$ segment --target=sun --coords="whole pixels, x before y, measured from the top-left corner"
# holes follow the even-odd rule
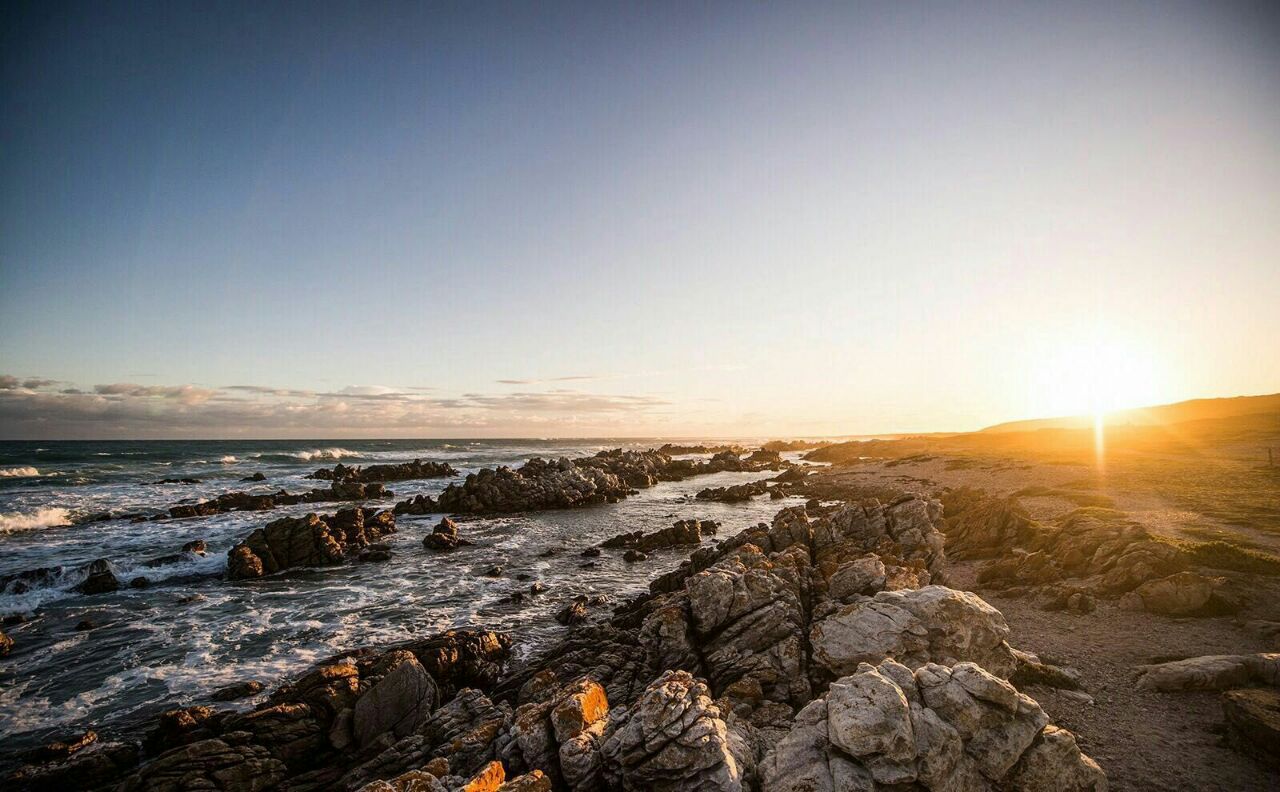
[[[1165,390],[1165,373],[1159,359],[1150,346],[1116,334],[1095,330],[1087,333],[1077,333],[1046,346],[1033,368],[1030,384],[1033,390],[1033,400],[1040,403],[1040,417],[1060,415],[1089,415],[1100,424],[1106,414],[1113,411],[1159,403]]]

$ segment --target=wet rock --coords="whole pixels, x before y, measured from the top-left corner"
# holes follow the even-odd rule
[[[1224,694],[1222,704],[1227,726],[1227,740],[1236,750],[1276,767],[1280,767],[1280,691],[1273,689],[1232,690]]]
[[[98,559],[80,568],[78,572],[85,575],[84,580],[74,588],[77,592],[88,595],[114,592],[120,588],[120,583],[113,571],[113,566],[107,559]]]
[[[94,622],[88,619],[84,619],[77,623],[74,629],[79,632],[94,630],[97,626]]]
[[[214,710],[206,705],[167,710],[158,718],[155,726],[147,734],[143,742],[143,749],[147,755],[154,756],[176,747],[217,735],[218,719]]]
[[[712,521],[702,521],[694,519],[676,521],[672,526],[647,534],[639,531],[617,535],[600,544],[604,548],[629,548],[646,553],[661,549],[689,545],[699,545],[705,536],[714,536],[718,528],[718,524]]]
[[[626,551],[623,557],[625,562],[634,563],[644,561],[648,559],[648,557],[644,552],[632,549]]]
[[[186,543],[181,547],[181,552],[204,556],[207,551],[207,545],[204,539],[196,539]]]
[[[589,547],[580,552],[580,556],[585,557],[598,557],[603,553],[598,547]]]
[[[152,485],[162,485],[179,484],[186,485],[201,484],[201,479],[189,478],[166,478],[148,483]]]
[[[227,577],[231,580],[257,578],[298,566],[327,566],[341,563],[349,552],[358,551],[395,530],[393,515],[389,511],[377,512],[373,509],[351,508],[326,517],[312,513],[302,517],[276,520],[257,530],[229,551]]]
[[[139,759],[137,745],[123,742],[101,743],[94,741],[87,745],[84,750],[77,749],[67,756],[33,762],[20,768],[5,779],[7,786],[17,790],[69,790],[110,788],[121,776],[137,766]],[[66,748],[75,746],[71,741]]]
[[[219,689],[211,695],[211,700],[222,702],[239,700],[261,693],[265,686],[260,682],[253,679],[245,682],[235,683]]]
[[[15,644],[14,640],[8,635],[2,631],[0,631],[0,657],[8,656],[11,652]]]
[[[331,469],[319,469],[310,474],[307,478],[342,482],[385,482],[458,476],[458,472],[446,462],[424,462],[418,458],[411,462],[350,467],[340,463]]]
[[[38,764],[56,761],[64,761],[76,753],[96,743],[99,736],[91,729],[79,735],[65,740],[57,740],[27,753],[23,757],[24,761],[34,764]]]
[[[547,586],[540,582],[535,582],[529,586],[529,593],[533,595],[541,594],[547,591]]]
[[[768,491],[767,481],[757,481],[724,487],[704,488],[695,495],[696,499],[701,500],[730,503],[747,501]]]
[[[1003,678],[1015,669],[1014,657],[1006,641],[1010,631],[1002,614],[975,595],[939,586],[929,586],[921,589],[882,592],[844,607],[814,625],[809,636],[815,662],[836,675],[851,673],[862,663],[891,658],[910,667],[918,667],[930,662],[949,664],[964,661],[977,662]]]
[[[433,529],[432,533],[424,538],[423,542],[425,549],[438,551],[455,549],[463,543],[459,536],[458,525],[451,519],[445,516]]]
[[[558,622],[563,625],[573,625],[582,623],[586,621],[588,617],[588,609],[587,611],[588,597],[580,595],[575,597],[573,601],[558,612],[555,617]]]
[[[501,577],[504,573],[504,568],[500,565],[495,565],[485,570],[484,575],[488,577]]]
[[[438,505],[434,499],[429,496],[423,495],[417,495],[412,498],[396,503],[394,510],[395,515],[405,514],[410,515],[422,515],[434,513],[439,511]]]
[[[261,482],[266,480],[266,476],[261,472],[256,472],[248,476],[241,478],[240,481],[246,483]]]
[[[282,490],[273,494],[256,494],[237,492],[222,494],[212,499],[192,504],[179,504],[169,508],[166,515],[172,518],[190,518],[239,511],[265,511],[281,506],[297,505],[304,503],[319,503],[373,499],[388,497],[392,495],[381,483],[335,482],[327,489],[315,489],[299,494],[291,494]]]
[[[362,549],[357,557],[360,562],[382,562],[390,560],[392,557],[391,545],[384,543],[373,543]]]

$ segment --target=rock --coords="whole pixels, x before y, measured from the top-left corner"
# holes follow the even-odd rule
[[[120,583],[113,571],[113,566],[107,559],[99,559],[83,566],[77,571],[85,575],[84,580],[75,587],[76,591],[83,594],[90,595],[113,592],[120,588]]]
[[[226,792],[257,792],[268,789],[287,778],[288,770],[284,762],[270,755],[269,750],[250,742],[242,742],[243,734],[229,735],[225,737],[202,740],[167,751],[144,765],[121,785],[120,792],[167,792],[171,790],[204,789]]]
[[[236,683],[220,688],[211,695],[211,699],[215,701],[234,701],[258,694],[265,688],[261,682],[254,680]]]
[[[872,595],[884,589],[886,582],[886,568],[880,557],[874,554],[867,555],[841,564],[832,575],[828,584],[828,594],[831,598],[844,602],[858,595]]]
[[[457,476],[458,472],[445,462],[424,462],[416,458],[413,462],[389,464],[377,464],[364,467],[349,467],[340,463],[332,469],[320,469],[310,474],[308,478],[341,482],[384,482]]]
[[[121,776],[137,766],[139,759],[136,744],[119,742],[105,743],[91,742],[86,750],[74,750],[72,754],[54,763],[45,762],[25,765],[4,779],[8,785],[15,789],[44,790],[69,790],[115,788]],[[73,742],[64,746],[68,749],[75,747]]]
[[[1064,790],[1106,790],[1105,776],[1075,745],[1074,739],[1063,740],[1052,727],[1038,704],[971,662],[948,667],[929,663],[914,672],[890,659],[877,666],[862,664],[857,672],[834,682],[826,695],[802,708],[788,732],[768,751],[760,767],[761,789],[765,792],[832,792],[857,789],[873,790],[911,784],[930,790],[1028,789],[1047,777]]]
[[[157,720],[156,724],[147,734],[143,741],[143,749],[148,756],[155,756],[171,749],[197,741],[215,736],[218,722],[215,710],[206,706],[193,706],[165,711]]]
[[[1014,649],[1013,653],[1017,666],[1009,681],[1020,688],[1029,685],[1041,685],[1063,690],[1079,690],[1082,686],[1080,674],[1073,669],[1067,669],[1041,662],[1034,655]]]
[[[1152,665],[1139,666],[1137,684],[1138,689],[1168,692],[1203,690],[1223,690],[1255,684],[1280,686],[1280,653],[1263,653],[1250,655],[1211,655]]]
[[[639,562],[647,560],[648,556],[644,553],[637,550],[632,549],[625,552],[624,555],[624,561],[631,563]]]
[[[411,651],[397,650],[387,654],[373,671],[384,675],[355,702],[353,727],[355,736],[360,746],[367,746],[380,736],[390,733],[399,738],[411,732],[428,716],[438,700],[439,692],[435,682]]]
[[[75,631],[89,631],[94,629],[98,626],[94,622],[88,619],[84,619],[77,623],[75,627]]]
[[[696,494],[695,499],[722,502],[741,502],[749,500],[768,491],[767,481],[757,481],[724,487],[706,488]]]
[[[537,769],[506,781],[498,788],[498,792],[551,792],[552,788],[550,778]]]
[[[731,733],[710,697],[708,688],[685,671],[666,672],[652,682],[633,707],[614,710],[611,714],[605,739],[601,747],[604,776],[609,787],[624,790],[651,790],[655,792],[705,790],[740,791],[749,770],[747,751],[740,737]]]
[[[374,781],[359,788],[356,792],[449,792],[440,779],[438,775],[428,772],[425,768],[407,772],[386,781]]]
[[[266,480],[266,476],[261,472],[256,472],[248,476],[240,479],[240,481],[249,483],[256,482],[261,482]]]
[[[712,521],[702,521],[695,519],[686,519],[675,522],[672,526],[648,534],[638,531],[616,535],[602,543],[601,548],[629,548],[641,553],[651,552],[655,550],[688,545],[699,545],[704,536],[713,536],[718,528],[718,524]]]
[[[951,664],[962,661],[977,662],[1003,678],[1015,669],[1014,657],[1006,641],[1009,629],[1001,613],[975,595],[939,586],[929,586],[921,589],[883,592],[843,607],[814,625],[809,635],[815,663],[838,675],[852,673],[863,662],[877,663],[884,658],[891,658],[910,667],[918,667],[930,662]]]
[[[529,593],[532,595],[538,595],[547,591],[547,586],[540,582],[535,582],[529,586]]]
[[[601,548],[589,547],[580,552],[581,557],[599,557],[602,553]]]
[[[0,630],[0,657],[8,656],[12,650],[15,644],[14,640],[4,632]]]
[[[584,596],[580,595],[556,614],[556,620],[563,625],[571,625],[583,623],[587,620],[588,616],[587,606],[588,602],[588,598]]]
[[[229,551],[227,577],[234,580],[260,577],[298,566],[327,566],[341,563],[348,553],[367,547],[388,534],[396,532],[392,512],[352,507],[327,516],[312,513],[296,518],[287,517],[269,523],[263,528],[256,530]]]
[[[1280,767],[1280,691],[1273,689],[1230,690],[1223,695],[1222,703],[1227,726],[1227,738],[1229,743],[1240,752],[1276,767]]]
[[[358,556],[359,562],[383,562],[392,559],[392,551],[390,545],[385,543],[375,543],[369,545],[361,550]]]
[[[1169,616],[1187,616],[1204,612],[1217,591],[1225,582],[1225,577],[1208,578],[1191,571],[1183,571],[1167,577],[1143,583],[1123,598],[1121,604],[1129,609],[1146,611]]]
[[[505,571],[502,565],[494,565],[485,571],[484,575],[488,577],[501,577]]]
[[[412,498],[396,503],[393,511],[397,515],[403,514],[416,515],[423,515],[437,512],[439,509],[437,502],[429,496],[423,495],[417,495]]]
[[[181,547],[181,552],[204,556],[207,551],[207,545],[204,539],[196,539],[186,543]]]
[[[192,485],[201,483],[201,480],[194,478],[186,477],[184,478],[166,478],[152,482],[147,482],[151,485],[164,485],[175,484]]]
[[[432,533],[423,539],[424,547],[429,550],[452,550],[459,546],[461,542],[457,525],[454,521],[445,516],[433,529]]]
[[[23,756],[24,761],[33,764],[38,764],[57,761],[64,761],[85,748],[95,744],[99,737],[93,730],[88,730],[78,736],[64,740],[58,740],[29,752]]]

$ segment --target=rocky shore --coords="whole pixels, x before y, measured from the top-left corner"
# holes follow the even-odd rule
[[[199,705],[163,714],[139,744],[94,740],[54,761],[32,762],[9,779],[15,788],[290,790],[680,789],[739,790],[900,789],[906,783],[926,789],[1105,789],[1105,774],[1080,751],[1071,733],[1052,726],[1041,708],[1009,681],[1021,663],[1001,614],[973,594],[947,588],[942,504],[919,496],[785,509],[772,521],[699,549],[679,568],[656,580],[649,594],[605,614],[587,616],[559,645],[513,665],[514,637],[481,630],[455,630],[421,642],[336,656],[281,687],[247,712]],[[326,562],[378,537],[392,521],[368,510],[345,510],[334,517],[264,528],[231,552],[248,560],[276,558],[281,548],[303,546],[308,562]],[[662,543],[678,544],[676,527]],[[644,544],[643,535],[619,543]]]

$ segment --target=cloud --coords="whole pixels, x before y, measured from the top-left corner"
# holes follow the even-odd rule
[[[0,425],[7,436],[46,439],[61,437],[108,438],[183,437],[451,436],[485,434],[496,436],[546,435],[559,431],[577,436],[593,433],[616,433],[661,415],[671,404],[661,398],[639,394],[604,394],[565,389],[503,393],[429,394],[416,389],[353,385],[326,392],[256,385],[232,385],[214,389],[192,385],[145,385],[123,382],[48,390],[26,389],[16,378],[0,377]]]
[[[599,379],[599,377],[592,375],[571,375],[541,379],[500,379],[495,381],[499,384],[510,385],[527,385],[540,384],[554,382],[581,381],[587,381]]]

